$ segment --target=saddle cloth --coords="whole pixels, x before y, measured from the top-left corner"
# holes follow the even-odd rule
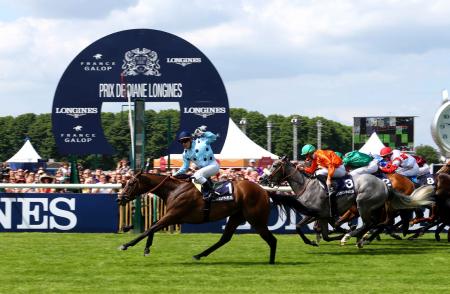
[[[435,185],[435,182],[434,175],[433,175],[429,173],[421,176],[417,177],[417,182],[420,186],[427,185]]]
[[[386,175],[385,173],[381,172],[377,172],[373,174],[375,176],[383,181],[388,187],[392,188],[392,184],[390,180]]]
[[[337,191],[336,196],[336,197],[354,194],[356,193],[353,178],[352,176],[347,174],[344,177],[332,179],[333,186],[335,186]],[[325,178],[319,177],[318,178],[324,190],[328,192],[327,186],[326,185]]]
[[[234,188],[231,181],[223,181],[219,182],[214,182],[213,184],[213,188],[217,195],[212,198],[211,201],[214,202],[219,202],[234,201],[234,196],[233,194]],[[201,185],[196,183],[194,183],[195,187],[201,192]]]

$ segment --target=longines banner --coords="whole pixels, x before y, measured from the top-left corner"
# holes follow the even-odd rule
[[[115,33],[102,38],[93,43],[76,56],[66,69],[57,87],[52,108],[52,128],[58,150],[62,154],[111,154],[115,151],[105,138],[101,124],[101,110],[103,102],[114,102],[125,104],[128,100],[143,99],[147,102],[178,102],[180,111],[180,129],[191,131],[201,125],[207,125],[210,131],[221,134],[214,146],[218,154],[222,149],[228,129],[229,107],[225,87],[215,67],[201,51],[186,41],[174,35],[161,31],[146,29],[134,29]],[[171,153],[182,153],[182,146],[173,141],[167,151]]]
[[[111,232],[116,233],[118,230],[118,206],[115,200],[117,194],[59,194],[55,193],[49,194],[17,193],[0,193],[0,232]]]
[[[300,214],[291,209],[288,210],[289,214],[289,217],[287,217],[285,212],[278,207],[272,205],[271,210],[269,217],[268,226],[269,230],[275,233],[296,233],[296,224],[304,217]],[[181,233],[223,233],[227,220],[228,219],[224,219],[219,221],[201,224],[181,224]],[[251,226],[248,222],[246,222],[238,227],[236,231],[238,233],[254,233],[256,232]],[[313,232],[313,224],[304,227],[302,232],[309,233]]]

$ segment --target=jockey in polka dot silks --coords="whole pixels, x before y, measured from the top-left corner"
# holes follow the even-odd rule
[[[207,179],[219,172],[220,167],[214,156],[214,153],[210,145],[212,143],[217,139],[218,135],[206,130],[206,126],[201,126],[195,130],[193,135],[185,131],[181,132],[178,137],[178,141],[182,144],[184,149],[183,154],[183,165],[174,175],[184,174],[189,168],[190,162],[193,162],[199,169],[193,175],[194,181],[202,185],[202,192],[205,200],[210,198],[213,194],[212,182]]]

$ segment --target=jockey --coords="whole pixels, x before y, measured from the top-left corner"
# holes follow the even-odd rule
[[[329,197],[330,201],[330,210],[331,217],[337,216],[337,209],[336,204],[335,197],[337,193],[336,188],[332,184],[332,178],[340,178],[346,175],[346,171],[341,158],[335,154],[332,150],[317,150],[314,146],[310,144],[306,144],[301,151],[301,156],[306,155],[306,160],[311,161],[311,165],[308,167],[300,167],[300,170],[304,170],[305,172],[310,174],[314,174],[319,177],[326,177],[326,184],[328,188]]]
[[[218,173],[220,169],[219,165],[214,156],[213,150],[211,148],[210,144],[214,142],[217,139],[218,135],[211,133],[213,132],[206,131],[206,126],[201,126],[195,130],[193,136],[189,133],[185,131],[181,132],[178,137],[178,141],[182,144],[184,149],[183,154],[183,165],[174,175],[184,174],[188,170],[191,160],[199,169],[193,175],[194,181],[197,183],[202,185],[202,192],[205,200],[209,200],[214,192],[212,183],[208,178]]]
[[[352,170],[348,173],[352,176],[364,174],[375,174],[378,170],[378,165],[381,158],[376,158],[373,156],[357,151],[353,151],[346,154],[343,159],[343,163],[347,170]]]
[[[380,156],[388,162],[386,166],[379,169],[385,173],[391,173],[395,172],[407,177],[411,178],[416,177],[419,171],[419,167],[417,163],[415,158],[408,154],[395,149],[394,151],[389,147],[383,147],[380,152]]]
[[[417,175],[417,177],[419,177],[425,175],[429,175],[430,173],[430,167],[427,163],[425,159],[425,158],[421,157],[423,156],[416,155],[414,156],[413,156],[416,160],[417,163],[419,167],[419,171]]]

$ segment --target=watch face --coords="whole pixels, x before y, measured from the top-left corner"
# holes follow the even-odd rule
[[[445,149],[450,149],[450,104],[448,104],[437,113],[438,116],[436,122],[436,133],[438,141],[443,145],[444,145]]]

